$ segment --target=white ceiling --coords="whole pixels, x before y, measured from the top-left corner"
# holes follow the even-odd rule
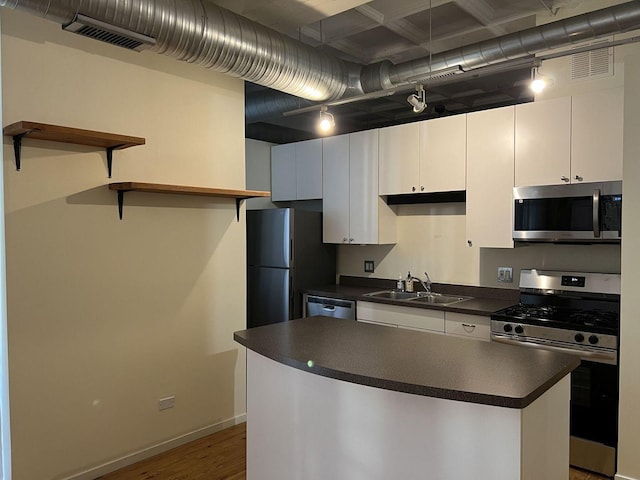
[[[578,6],[583,0],[558,1],[550,0],[375,0],[368,2],[360,0],[213,0],[218,4],[243,16],[318,48],[322,48],[341,58],[364,65],[384,60],[400,63],[438,53],[535,26],[537,15],[552,17],[558,10],[569,3],[572,8]],[[527,67],[520,71],[444,86],[428,93],[428,100],[432,106],[422,118],[526,101],[532,98],[525,85],[531,72]],[[342,106],[337,115],[348,124],[344,131],[352,131],[411,120],[405,94]],[[293,137],[281,141],[314,136],[315,115],[300,116],[270,119],[268,125],[247,125],[247,134],[256,138],[277,141],[251,132],[265,129],[292,130]],[[249,84],[247,88],[247,102],[251,102],[251,95],[259,94],[264,88]],[[439,113],[434,110],[437,105]]]

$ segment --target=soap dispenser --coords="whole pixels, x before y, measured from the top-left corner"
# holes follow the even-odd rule
[[[401,292],[404,291],[405,288],[405,284],[401,273],[398,278],[397,283],[396,289]]]

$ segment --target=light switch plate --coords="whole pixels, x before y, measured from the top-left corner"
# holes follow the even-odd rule
[[[373,273],[374,271],[374,261],[372,260],[364,260],[364,272],[367,273]]]
[[[512,283],[513,281],[513,271],[512,267],[498,267],[497,280],[500,283]]]

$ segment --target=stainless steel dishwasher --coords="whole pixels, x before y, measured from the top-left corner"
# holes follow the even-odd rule
[[[356,318],[356,303],[353,301],[304,294],[305,315],[306,317],[320,315],[344,319],[355,320]]]

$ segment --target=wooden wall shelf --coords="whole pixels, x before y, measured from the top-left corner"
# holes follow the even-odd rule
[[[112,151],[145,144],[144,138],[74,128],[27,121],[21,121],[4,127],[3,131],[4,135],[13,137],[16,168],[19,172],[21,165],[21,152],[22,138],[27,137],[34,139],[105,148],[107,156],[108,175],[111,179],[112,167]]]
[[[191,195],[225,198],[233,198],[236,202],[236,209],[237,219],[239,222],[239,211],[241,202],[246,199],[260,197],[266,197],[270,196],[270,192],[266,191],[239,190],[200,187],[176,185],[135,182],[120,182],[109,184],[109,189],[117,191],[118,199],[119,216],[122,220],[123,213],[124,193],[130,191],[135,191],[151,193]]]

